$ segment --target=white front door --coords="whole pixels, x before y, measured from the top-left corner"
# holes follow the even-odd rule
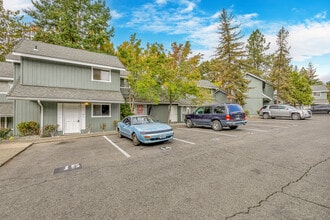
[[[170,121],[173,122],[177,122],[178,120],[178,110],[177,105],[172,105],[171,111],[170,114]]]
[[[80,115],[81,111],[80,104],[63,103],[63,118],[64,124],[63,129],[63,133],[80,133],[81,131],[81,124]]]

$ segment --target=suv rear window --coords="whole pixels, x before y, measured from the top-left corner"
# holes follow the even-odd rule
[[[238,105],[227,105],[228,107],[229,112],[243,112],[243,109]]]
[[[214,113],[217,114],[221,114],[225,113],[225,107],[223,106],[216,106],[214,109]]]

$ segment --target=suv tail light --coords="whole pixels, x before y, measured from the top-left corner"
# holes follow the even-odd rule
[[[226,117],[226,121],[230,121],[231,118],[229,114],[227,114]]]

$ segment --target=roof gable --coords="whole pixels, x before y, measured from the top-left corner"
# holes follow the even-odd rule
[[[312,85],[311,88],[313,92],[328,92],[329,91],[325,85]]]
[[[61,62],[78,64],[97,67],[104,68],[112,68],[121,70],[125,69],[124,65],[119,61],[118,57],[105,54],[92,52],[84,50],[71,48],[67,47],[50,44],[37,41],[28,40],[24,39],[15,47],[12,54],[17,56],[34,58],[38,59],[56,61]]]

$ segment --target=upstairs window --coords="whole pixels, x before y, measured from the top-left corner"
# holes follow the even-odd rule
[[[105,70],[94,68],[93,67],[92,72],[93,76],[92,77],[93,81],[98,81],[111,82],[111,71],[109,70]]]

